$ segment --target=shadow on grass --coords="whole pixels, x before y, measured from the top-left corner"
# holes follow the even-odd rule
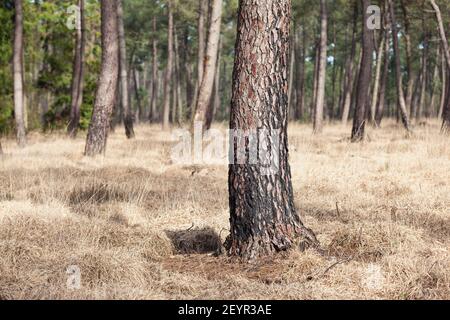
[[[168,237],[172,242],[175,249],[178,254],[199,254],[220,253],[222,249],[222,242],[220,237],[215,230],[210,227],[200,229],[198,228],[191,228],[187,230],[166,230],[165,232]]]

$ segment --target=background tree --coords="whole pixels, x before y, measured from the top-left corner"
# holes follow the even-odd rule
[[[85,155],[89,156],[93,156],[105,153],[109,127],[110,127],[111,116],[115,102],[117,85],[119,72],[119,49],[118,32],[117,3],[109,0],[101,0],[101,25],[102,47],[102,62],[100,76],[98,82],[98,87],[91,122],[88,132],[85,150]]]
[[[373,31],[370,30],[367,22],[369,18],[369,14],[367,10],[369,6],[369,0],[363,0],[362,3],[362,48],[362,57],[356,93],[356,103],[353,121],[352,135],[351,137],[352,141],[360,141],[364,139],[366,119],[366,111],[369,104],[369,93],[371,80],[373,47]]]
[[[25,113],[24,104],[24,96],[23,87],[24,83],[23,62],[23,5],[22,0],[14,0],[15,10],[15,16],[13,60],[14,88],[14,110],[16,125],[16,133],[18,145],[23,148],[26,144]]]
[[[77,21],[76,32],[76,39],[74,59],[73,67],[71,93],[71,105],[70,118],[68,126],[68,133],[70,137],[75,138],[79,127],[81,107],[83,99],[84,81],[84,73],[85,68],[84,64],[85,56],[86,36],[85,23],[85,0],[78,0],[79,14],[79,21]]]

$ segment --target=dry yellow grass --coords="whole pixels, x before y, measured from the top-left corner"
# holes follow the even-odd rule
[[[335,258],[326,258],[312,251],[304,253],[295,252],[253,265],[239,264],[211,254],[228,233],[227,168],[219,166],[196,168],[171,164],[170,158],[170,135],[160,132],[159,126],[141,126],[136,129],[138,139],[127,142],[121,130],[111,135],[106,158],[87,159],[82,156],[84,138],[72,142],[63,135],[31,134],[28,148],[19,150],[13,141],[2,141],[5,154],[0,161],[0,299],[254,299],[450,299],[450,140],[439,135],[438,123],[416,128],[414,137],[406,140],[403,130],[390,122],[381,130],[369,130],[369,141],[362,144],[348,143],[349,128],[330,124],[321,137],[312,137],[310,126],[290,125],[290,153],[296,204],[305,223],[315,231],[323,246]],[[66,271],[69,265],[78,265],[81,271],[81,289],[68,289]]]

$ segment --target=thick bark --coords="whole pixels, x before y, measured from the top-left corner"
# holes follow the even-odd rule
[[[119,51],[118,30],[117,7],[116,2],[107,0],[101,0],[101,23],[102,45],[102,58],[101,69],[92,117],[88,132],[85,150],[85,155],[89,156],[93,156],[105,153],[107,140],[111,117],[115,101],[117,84],[119,73]]]
[[[354,7],[353,26],[352,39],[351,50],[350,54],[346,63],[346,77],[345,77],[342,112],[342,124],[346,125],[349,117],[352,97],[354,85],[354,80],[356,76],[355,69],[356,41],[358,10],[357,2],[356,1]]]
[[[22,0],[14,0],[15,10],[15,25],[14,32],[13,55],[13,67],[14,89],[14,110],[16,126],[16,133],[18,146],[23,148],[26,144],[26,137],[25,114],[24,95],[23,86],[24,82],[23,61],[23,4]]]
[[[327,35],[328,15],[327,11],[326,0],[320,0],[321,11],[320,15],[321,17],[321,22],[320,45],[319,64],[318,68],[317,91],[317,97],[315,103],[314,114],[314,118],[313,129],[314,133],[321,133],[323,128],[323,116],[325,101],[326,70],[327,64]]]
[[[126,48],[124,27],[123,16],[123,9],[122,0],[117,0],[117,13],[119,36],[119,45],[120,49],[119,53],[120,59],[120,73],[121,95],[121,100],[124,118],[125,134],[128,139],[134,138],[135,136],[133,125],[133,116],[130,104],[129,94],[127,81],[128,79],[127,61]]]
[[[372,66],[373,44],[373,32],[368,27],[366,22],[369,17],[367,11],[369,4],[369,0],[362,0],[363,19],[362,22],[363,27],[362,38],[362,56],[358,81],[356,92],[356,101],[351,140],[354,142],[364,140],[366,119],[366,109],[369,105],[369,95],[371,78]]]
[[[301,236],[307,240],[304,244],[317,245],[317,240],[312,232],[304,227],[294,206],[290,168],[288,162],[287,120],[288,115],[287,78],[288,67],[291,0],[241,0],[238,13],[238,28],[233,81],[230,129],[255,132],[254,143],[268,146],[272,153],[269,157],[278,156],[278,170],[272,172],[262,164],[237,163],[236,155],[244,141],[239,138],[236,144],[233,137],[231,148],[234,152],[234,163],[229,166],[229,195],[231,232],[225,243],[228,254],[250,260],[274,254],[294,247]],[[246,152],[245,158],[254,156],[253,152]],[[263,144],[262,138],[268,143]]]
[[[86,35],[85,24],[84,7],[85,5],[84,0],[78,0],[78,5],[80,10],[79,25],[77,25],[75,51],[72,76],[71,99],[71,107],[70,118],[68,126],[68,135],[73,138],[76,138],[80,120],[80,110],[83,98],[84,80],[84,63],[85,55]]]
[[[155,121],[156,115],[156,108],[158,92],[158,85],[159,81],[158,76],[158,42],[156,34],[157,29],[156,28],[156,17],[154,17],[152,22],[153,26],[152,45],[152,92],[150,106],[149,121],[151,122]]]
[[[204,59],[204,64],[202,80],[199,90],[195,115],[194,122],[198,122],[205,123],[207,110],[210,103],[216,71],[220,38],[220,33],[222,10],[222,0],[213,0],[211,10],[211,20],[209,28],[207,45],[205,58]]]
[[[410,127],[410,123],[404,96],[402,84],[402,78],[401,65],[399,44],[398,37],[397,23],[395,17],[394,4],[392,0],[389,0],[389,4],[390,16],[392,31],[393,44],[394,48],[395,64],[396,84],[397,90],[397,97],[398,111],[405,129],[409,132],[411,131]]]
[[[164,98],[163,109],[163,130],[168,130],[170,126],[169,120],[170,112],[170,104],[171,100],[170,95],[170,89],[172,77],[173,52],[173,21],[172,2],[173,1],[169,0],[167,5],[168,11],[168,44],[167,42],[168,52],[167,63],[164,82],[164,93],[163,100]]]

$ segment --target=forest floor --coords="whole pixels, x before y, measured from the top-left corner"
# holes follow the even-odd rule
[[[0,158],[0,299],[344,299],[450,299],[450,140],[440,135],[437,121],[415,128],[414,137],[407,138],[404,131],[393,122],[386,122],[381,130],[368,129],[369,140],[359,145],[348,142],[350,127],[328,125],[321,136],[312,137],[310,126],[290,124],[290,156],[296,205],[305,224],[314,230],[329,256],[325,257],[313,251],[287,253],[270,260],[248,265],[231,261],[226,257],[213,255],[228,233],[227,166],[184,166],[172,163],[170,155],[173,144],[170,134],[161,132],[159,126],[137,126],[137,139],[127,142],[120,127],[110,136],[106,158],[88,159],[83,157],[84,135],[73,142],[62,133],[49,134],[31,133],[29,146],[20,151],[13,140],[2,141],[5,155]],[[81,286],[77,289],[68,271],[72,265],[81,272]]]

